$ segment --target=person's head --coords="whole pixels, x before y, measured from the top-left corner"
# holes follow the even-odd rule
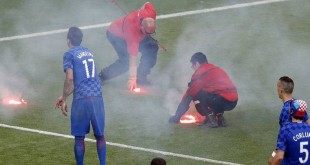
[[[307,103],[303,100],[293,100],[292,102],[291,100],[290,109],[290,116],[295,119],[298,120],[303,120],[304,117],[306,113],[307,107]]]
[[[190,61],[192,65],[192,67],[194,70],[198,69],[200,65],[204,63],[208,63],[208,61],[206,55],[201,52],[196,52],[198,53],[193,54]]]
[[[144,18],[141,23],[141,30],[143,34],[149,35],[155,33],[156,27],[156,22],[153,18],[147,17],[148,18]]]
[[[284,99],[285,96],[290,96],[291,98],[294,88],[294,83],[292,79],[287,76],[284,76],[280,77],[277,83],[277,87],[278,95],[280,99]]]
[[[162,158],[158,157],[156,157],[152,159],[151,164],[152,165],[166,165],[166,161]]]
[[[81,30],[77,27],[70,27],[67,34],[67,42],[69,47],[76,46],[80,46],[81,43],[83,38],[83,34]]]

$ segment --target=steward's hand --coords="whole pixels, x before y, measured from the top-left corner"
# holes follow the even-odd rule
[[[137,86],[136,81],[136,77],[130,77],[128,81],[128,87],[130,91],[133,91]]]

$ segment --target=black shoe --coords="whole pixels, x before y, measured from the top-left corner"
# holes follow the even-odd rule
[[[137,79],[137,84],[141,86],[151,86],[152,84],[152,83],[145,79]]]
[[[217,128],[218,126],[218,121],[217,123],[216,118],[213,114],[209,114],[208,117],[207,126],[213,128]]]
[[[218,120],[218,125],[222,127],[226,127],[227,126],[226,122],[222,113],[218,113],[216,116]]]

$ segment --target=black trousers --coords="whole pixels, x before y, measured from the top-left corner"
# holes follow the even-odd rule
[[[195,106],[197,110],[201,115],[206,116],[212,113],[214,114],[223,113],[225,112],[223,111],[229,111],[233,109],[234,109],[237,104],[238,100],[232,102],[227,100],[221,96],[213,93],[208,93],[204,91],[201,90],[194,98],[193,100],[195,104]]]
[[[107,80],[118,76],[128,71],[129,69],[129,54],[127,48],[127,44],[125,40],[114,35],[108,31],[107,30],[106,36],[107,34],[107,38],[112,45],[116,51],[118,58],[115,62],[110,65],[102,70],[102,76],[104,80]],[[155,65],[157,61],[158,44],[157,43],[154,39],[149,36],[147,36],[140,42],[139,47],[139,51],[141,54],[140,62],[138,67],[137,70],[137,78],[142,80],[146,80],[147,75],[150,74],[151,70]]]

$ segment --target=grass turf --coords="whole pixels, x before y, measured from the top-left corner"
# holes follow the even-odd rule
[[[168,48],[167,52],[159,52],[158,63],[152,71],[151,79],[155,84],[150,93],[143,95],[133,95],[126,90],[126,74],[110,81],[103,88],[106,111],[106,140],[111,142],[212,159],[243,164],[266,164],[268,156],[274,148],[278,127],[278,115],[282,105],[276,94],[276,80],[284,74],[294,78],[296,86],[295,96],[309,101],[307,84],[309,84],[308,65],[310,61],[308,56],[310,4],[305,0],[297,0],[270,4],[167,19],[158,20],[157,39]],[[64,33],[53,35],[1,42],[2,57],[0,69],[1,79],[1,98],[11,94],[22,96],[29,102],[27,107],[19,109],[0,106],[0,123],[65,134],[70,134],[70,119],[62,116],[59,110],[54,110],[54,102],[61,92],[64,75],[62,71],[62,54],[67,50]],[[235,110],[224,114],[229,126],[225,128],[213,129],[191,125],[174,125],[167,122],[171,111],[165,104],[172,103],[167,96],[171,92],[178,91],[172,98],[179,101],[192,73],[189,62],[189,56],[198,50],[207,53],[209,61],[222,67],[227,71],[237,85],[240,97],[238,105]],[[46,1],[20,1],[7,1],[1,7],[1,37],[11,36],[67,28],[73,25],[80,26],[109,22],[121,15],[116,7],[105,1],[85,2],[81,3],[73,0],[52,2]],[[74,164],[73,140],[4,128],[0,128],[1,137],[0,144],[0,164]],[[122,148],[108,145],[107,152],[107,164],[148,164],[151,159],[156,156],[164,157],[169,164],[213,164],[200,161]],[[98,69],[109,64],[116,59],[115,52],[105,38],[105,28],[83,30],[85,36],[83,44],[94,52]],[[160,15],[191,10],[216,7],[254,1],[179,0],[181,1],[152,1]],[[95,143],[88,142],[86,147],[85,164],[98,164]],[[119,0],[119,4],[127,11],[140,7],[143,1],[138,0],[131,3]],[[78,13],[75,8],[81,8]],[[91,132],[88,138],[93,138]],[[176,107],[177,103],[170,106]]]

